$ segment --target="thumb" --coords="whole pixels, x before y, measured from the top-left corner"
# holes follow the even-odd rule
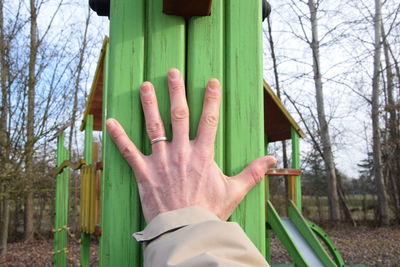
[[[264,156],[253,161],[246,167],[237,175],[231,178],[232,180],[239,184],[240,190],[238,190],[243,192],[243,196],[247,194],[248,191],[263,179],[268,170],[276,165],[276,159],[272,156]]]

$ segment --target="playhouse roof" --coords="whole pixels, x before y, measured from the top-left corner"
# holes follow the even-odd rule
[[[264,126],[266,134],[268,138],[268,142],[273,142],[286,140],[291,138],[291,127],[293,127],[299,135],[301,137],[305,137],[304,133],[296,122],[290,114],[276,94],[273,91],[268,84],[264,80]]]
[[[287,110],[279,98],[275,94],[267,83],[264,80],[264,114],[265,120],[264,124],[265,131],[268,137],[268,141],[272,142],[290,139],[291,137],[291,126],[296,130],[300,137],[304,137],[305,136],[303,132]],[[85,129],[87,117],[89,114],[93,114],[93,130],[98,131],[102,131],[102,118],[103,70],[105,56],[109,38],[105,36],[99,58],[87,103],[86,104],[85,110],[81,126],[81,131]]]
[[[85,128],[88,114],[93,114],[93,130],[98,131],[102,129],[102,101],[103,95],[102,97],[103,91],[103,68],[105,56],[109,38],[106,36],[104,39],[98,62],[95,73],[87,103],[86,104],[85,110],[82,122],[80,129],[82,132]]]

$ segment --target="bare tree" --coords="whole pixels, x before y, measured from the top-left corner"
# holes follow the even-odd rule
[[[386,159],[384,165],[386,166],[387,180],[390,185],[388,189],[392,198],[395,212],[398,220],[400,221],[400,197],[397,180],[400,179],[400,143],[396,140],[400,140],[399,135],[399,123],[396,111],[396,103],[394,95],[394,87],[395,85],[394,80],[395,76],[393,72],[393,67],[391,63],[390,50],[390,45],[384,27],[383,22],[381,31],[385,65],[386,81],[385,92],[386,100],[385,111],[388,113],[389,117],[386,124],[387,125],[386,129],[389,133],[386,141],[385,148],[386,153],[385,157]]]
[[[388,203],[387,196],[383,174],[382,165],[381,136],[379,118],[380,120],[380,104],[379,100],[380,92],[380,74],[381,52],[381,46],[382,12],[382,4],[380,0],[375,0],[374,32],[375,33],[374,54],[373,76],[372,83],[372,100],[371,111],[373,143],[373,151],[374,169],[375,181],[377,186],[378,200],[380,219],[380,223],[383,225],[389,225]]]
[[[268,34],[268,38],[270,46],[270,51],[273,64],[273,68],[275,81],[275,85],[278,97],[281,98],[281,92],[279,79],[277,61],[275,52],[275,48],[272,33],[272,29],[269,15],[267,18]],[[282,144],[282,148],[283,166],[284,168],[288,168],[288,164],[287,147],[286,142],[284,139],[281,144]]]
[[[312,50],[313,60],[313,65],[314,81],[316,93],[316,98],[318,118],[320,130],[319,131],[321,138],[324,163],[327,170],[328,180],[328,189],[329,211],[331,221],[336,221],[340,220],[339,201],[337,181],[337,177],[335,167],[328,124],[326,119],[324,103],[323,88],[322,78],[320,64],[320,54],[319,49],[320,49],[318,33],[318,27],[317,6],[314,0],[308,0],[308,5],[310,13],[310,18],[312,35],[312,39],[310,45]]]

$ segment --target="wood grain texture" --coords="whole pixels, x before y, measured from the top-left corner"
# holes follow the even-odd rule
[[[153,83],[156,92],[160,113],[164,123],[168,140],[172,139],[170,111],[170,100],[167,79],[167,71],[171,68],[178,68],[185,76],[185,22],[182,17],[170,16],[162,13],[163,0],[148,0],[146,10],[146,23],[145,42],[146,46],[145,53],[145,79]],[[144,126],[143,131],[146,142],[146,152],[150,152],[150,143]]]
[[[119,121],[132,141],[140,148],[143,144],[143,122],[139,94],[139,90],[144,77],[144,29],[145,9],[144,0],[120,0],[111,2],[109,56],[108,69],[107,94],[105,107],[106,111],[105,118],[114,118]],[[142,259],[140,244],[132,240],[131,233],[141,230],[140,200],[134,176],[130,167],[121,155],[107,133],[104,131],[104,164],[103,185],[102,230],[100,257],[100,266],[140,266]]]
[[[92,152],[93,154],[93,146],[92,148],[93,140],[93,127],[94,119],[93,115],[88,115],[86,121],[85,129],[84,158],[87,165],[93,164]],[[89,267],[90,263],[90,236],[88,233],[82,232],[81,235],[80,258],[80,262],[83,267]],[[86,215],[88,215],[88,200],[90,196],[84,192],[82,193],[85,194],[83,204],[84,202],[84,207],[81,207],[82,211],[84,210]],[[88,189],[88,176],[86,176],[84,183]],[[87,218],[83,217],[83,221],[84,225],[88,225]],[[82,229],[86,231],[89,229]]]
[[[56,191],[55,206],[54,243],[54,247],[53,266],[62,267],[67,265],[67,256],[65,252],[64,253],[64,248],[67,248],[67,233],[63,227],[67,226],[68,220],[68,184],[69,170],[65,168],[61,173],[57,175],[56,180]],[[58,137],[57,146],[57,166],[60,166],[64,161],[69,159],[69,154],[67,150],[64,146],[64,132]]]
[[[251,161],[256,158],[264,155],[263,108],[262,61],[261,16],[261,1],[226,0],[225,8],[226,12],[225,20],[226,24],[226,48],[225,52],[226,60],[225,77],[226,97],[225,101],[226,129],[226,170],[229,175],[236,174]],[[238,222],[246,232],[249,237],[263,254],[265,254],[265,201],[264,181],[251,190],[236,210],[231,219]]]
[[[292,153],[292,168],[297,169],[301,168],[300,167],[300,138],[299,134],[296,129],[293,126],[291,129]],[[302,197],[301,184],[301,176],[299,175],[295,177],[295,184],[296,196],[296,200],[294,201],[299,211],[303,210],[302,209],[302,202],[301,195]]]
[[[192,18],[189,22],[188,30],[187,86],[187,94],[190,111],[190,138],[194,139],[196,136],[198,125],[202,110],[205,88],[210,78],[217,78],[221,82],[222,88],[222,94],[225,94],[224,85],[224,0],[214,0],[212,8],[211,16],[203,17],[198,17]],[[220,116],[215,147],[215,160],[223,171],[224,167],[223,164],[224,150],[223,144],[224,122],[224,116],[223,111],[224,102],[222,101],[220,112]]]

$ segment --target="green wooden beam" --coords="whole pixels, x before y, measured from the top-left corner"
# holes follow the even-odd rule
[[[300,169],[300,144],[299,135],[297,131],[292,127],[291,130],[292,154],[292,168],[295,169]],[[301,184],[301,176],[296,176],[296,203],[298,210],[302,211],[302,200],[301,195],[302,197]]]
[[[266,231],[265,235],[266,239],[266,250],[265,257],[268,263],[269,262],[270,264],[271,260],[271,248],[272,248],[271,244],[271,240],[270,236],[271,230],[267,227],[266,226]],[[270,200],[269,185],[269,176],[266,176],[265,181],[265,204]],[[265,152],[268,156],[269,151],[269,147],[268,136],[265,136]],[[268,215],[267,205],[265,205],[265,221],[266,225],[268,226],[267,219]]]
[[[84,158],[87,165],[89,165],[93,163],[92,152],[93,154],[93,115],[89,114],[86,121],[85,128],[84,152]],[[90,234],[82,232],[81,233],[80,259],[81,265],[81,266],[85,267],[89,267],[90,263]],[[90,196],[87,197],[90,198]]]
[[[110,140],[106,136],[106,121],[107,111],[106,107],[108,91],[108,80],[109,74],[108,70],[109,60],[109,46],[107,46],[105,57],[103,73],[103,82],[102,103],[102,158],[103,168],[100,189],[100,226],[103,233],[103,222],[103,221],[108,219],[107,215],[103,214],[106,210],[102,209],[105,205],[104,201],[107,187],[105,182],[106,180],[105,175],[105,171],[104,171],[107,167],[107,162],[105,161],[106,155],[106,150],[104,149],[106,146],[106,142]],[[100,237],[100,244],[98,254],[101,258],[102,249],[103,247],[102,242],[103,244],[103,234]]]
[[[69,171],[66,167],[61,173],[56,176],[55,210],[54,239],[54,248],[53,265],[57,267],[62,267],[67,266],[67,255],[65,249],[67,249],[68,241],[67,231],[66,227],[68,226],[68,183]],[[64,146],[64,132],[58,137],[57,144],[57,166],[60,166],[64,161],[69,159],[69,155],[68,151]]]
[[[293,260],[296,264],[296,266],[307,267],[308,265],[302,255],[300,251],[294,243],[292,239],[288,233],[284,225],[275,209],[270,201],[267,201],[268,222],[271,227],[276,234],[278,238],[286,249]]]
[[[185,72],[185,20],[181,17],[167,15],[162,12],[163,6],[163,0],[152,0],[147,2],[146,10],[145,33],[145,80],[152,82],[155,88],[160,113],[165,127],[168,140],[172,139],[170,111],[170,99],[167,78],[167,71],[171,68],[178,68],[184,76]],[[144,126],[143,132],[145,143],[145,152],[151,152],[150,141]]]
[[[140,86],[144,78],[144,70],[145,48],[144,44],[145,18],[145,0],[111,0],[109,53],[107,91],[105,107],[106,115],[103,119],[114,118],[119,121],[130,138],[139,148],[143,148],[143,120],[139,94]],[[131,168],[119,152],[117,148],[110,138],[107,132],[104,132],[103,142],[104,156],[103,184],[102,231],[102,236],[100,252],[100,266],[141,266],[142,258],[141,245],[132,239],[132,233],[142,230],[142,217],[140,205],[140,200],[135,179]]]
[[[325,266],[330,267],[335,267],[336,265],[328,255],[309,226],[307,222],[303,217],[300,212],[296,207],[297,206],[290,199],[288,202],[288,213],[289,217],[298,230],[313,250]]]
[[[225,0],[225,65],[225,120],[226,124],[225,145],[226,151],[225,168],[228,175],[235,175],[240,171],[251,161],[265,154],[264,143],[263,98],[262,52],[261,1]],[[265,256],[265,199],[264,182],[261,182],[250,191],[231,217],[232,220],[239,223],[259,250]]]
[[[194,139],[197,132],[197,128],[202,110],[205,88],[207,83],[210,78],[216,78],[220,81],[222,88],[222,94],[225,95],[224,78],[224,5],[225,0],[214,0],[212,7],[211,16],[199,17],[195,17],[188,21],[188,45],[187,49],[188,53],[187,64],[187,95],[190,112],[190,138]],[[224,170],[224,135],[224,102],[222,99],[218,129],[215,146],[215,159],[220,168]]]

